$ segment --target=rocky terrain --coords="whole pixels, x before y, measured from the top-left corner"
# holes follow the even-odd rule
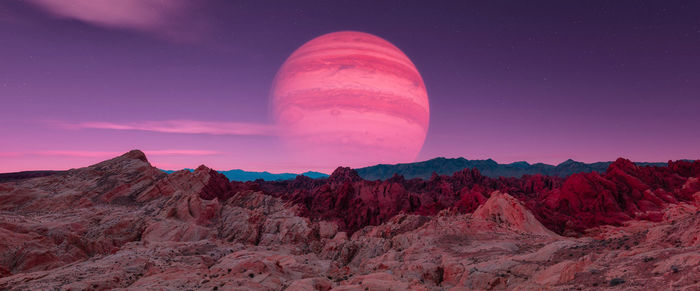
[[[229,182],[225,176],[206,167],[166,174],[150,165],[142,152],[134,151],[92,166],[46,176],[0,183],[0,290],[91,290],[114,289],[153,290],[173,289],[232,290],[575,290],[606,288],[618,290],[700,290],[700,161],[671,161],[664,167],[641,167],[622,158],[609,165],[605,173],[583,173],[564,178],[537,175],[520,178],[488,178],[476,170],[462,170],[450,176],[433,175],[429,180],[407,179],[397,175],[385,181],[366,181],[350,168],[339,168],[327,179],[311,179],[302,175],[293,180],[273,182]]]

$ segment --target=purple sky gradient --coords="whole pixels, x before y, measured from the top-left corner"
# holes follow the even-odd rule
[[[695,1],[585,1],[581,3],[490,1],[479,4],[443,5],[410,4],[405,1],[347,1],[276,3],[225,1],[127,1],[118,9],[104,9],[102,0],[93,8],[64,9],[55,5],[85,5],[86,0],[0,1],[0,172],[37,169],[62,169],[85,166],[133,148],[145,150],[154,165],[171,170],[205,164],[219,170],[234,169],[281,171],[332,170],[336,165],[299,164],[290,161],[269,128],[268,95],[276,71],[296,48],[316,36],[339,30],[356,30],[375,34],[393,43],[413,61],[424,79],[430,100],[430,128],[418,161],[440,156],[474,159],[492,158],[500,163],[518,161],[558,163],[570,158],[587,162],[612,160],[620,156],[639,161],[659,161],[700,158],[700,3]],[[172,125],[171,121],[190,122],[187,133],[158,130]],[[202,123],[227,130],[213,133],[199,130]],[[141,130],[117,130],[104,125],[130,125]]]

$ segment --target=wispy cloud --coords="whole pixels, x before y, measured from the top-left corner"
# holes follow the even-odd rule
[[[45,150],[43,151],[11,152],[0,152],[0,157],[15,157],[31,155],[48,156],[60,156],[82,158],[102,158],[119,156],[125,153],[126,151],[119,152],[117,151],[98,151],[76,150]],[[165,149],[167,150],[144,150],[144,153],[148,156],[199,156],[218,155],[222,153],[218,151],[199,150]]]
[[[94,151],[65,151],[43,151],[27,152],[23,154],[27,155],[31,155],[52,156],[58,156],[77,157],[83,158],[106,157],[117,156],[120,154],[116,152]]]
[[[156,156],[179,155],[199,156],[216,155],[223,153],[218,151],[200,150],[144,150],[145,154],[150,155]]]
[[[29,2],[58,17],[74,19],[94,25],[106,27],[130,29],[153,33],[170,38],[181,38],[183,34],[181,21],[182,15],[197,1],[171,0],[52,0],[28,0]]]
[[[186,120],[170,120],[166,121],[150,121],[134,123],[91,122],[73,123],[57,123],[60,127],[75,129],[98,129],[121,130],[133,130],[157,132],[169,133],[192,134],[225,135],[274,136],[277,132],[275,126],[266,124],[231,122],[213,122]]]

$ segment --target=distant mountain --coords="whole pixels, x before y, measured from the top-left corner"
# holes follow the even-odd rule
[[[32,178],[48,176],[56,174],[66,172],[64,171],[50,171],[26,171],[20,172],[4,173],[0,173],[0,182],[6,182],[25,179]]]
[[[575,173],[588,172],[605,172],[612,162],[598,162],[589,164],[575,161],[570,159],[555,166],[541,163],[530,164],[524,161],[505,164],[500,164],[491,159],[483,160],[468,160],[464,158],[448,158],[441,157],[421,162],[388,165],[384,164],[355,169],[361,178],[368,180],[386,180],[396,174],[402,175],[407,179],[418,178],[429,179],[434,172],[440,175],[449,175],[466,168],[477,168],[482,175],[494,178],[499,177],[520,177],[524,175],[531,175],[538,174],[563,177],[567,177]],[[278,181],[295,179],[299,174],[314,179],[330,177],[324,173],[309,171],[301,174],[289,173],[282,173],[276,174],[265,171],[259,172],[236,169],[225,171],[219,171],[231,181],[238,181],[242,182],[260,179],[267,181]],[[66,171],[25,171],[27,172],[0,173],[0,182],[4,182],[52,175],[62,173]],[[667,163],[634,162],[641,166],[666,166]],[[173,170],[162,170],[167,173],[173,173]],[[190,171],[194,169],[185,169]]]
[[[539,174],[563,177],[567,177],[574,173],[589,172],[605,172],[612,162],[598,162],[589,164],[575,161],[570,159],[555,166],[541,163],[530,164],[524,161],[505,164],[500,164],[491,159],[483,160],[468,160],[464,158],[448,158],[441,157],[421,162],[389,165],[383,164],[356,169],[357,173],[364,179],[369,180],[384,180],[390,178],[395,174],[403,175],[407,179],[418,178],[429,179],[434,172],[440,175],[451,175],[456,172],[466,168],[477,168],[481,174],[490,177],[520,177],[524,175],[530,175]],[[666,166],[668,163],[654,163],[640,162],[636,165],[645,166]]]
[[[265,171],[264,172],[246,171],[238,169],[223,171],[218,171],[227,177],[231,181],[238,181],[242,182],[249,181],[253,181],[259,179],[267,181],[274,181],[289,180],[294,179],[299,175],[306,176],[313,179],[322,178],[326,178],[329,176],[323,173],[310,171],[300,174],[288,173],[284,173],[276,174]],[[162,170],[169,174],[176,171],[168,170]],[[191,171],[195,171],[192,169],[185,169]]]

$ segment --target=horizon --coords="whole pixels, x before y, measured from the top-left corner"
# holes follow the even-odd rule
[[[486,161],[491,160],[500,165],[507,165],[524,162],[530,165],[542,164],[552,166],[557,166],[565,163],[569,161],[578,162],[586,164],[601,163],[612,163],[619,159],[626,159],[636,163],[666,163],[670,161],[695,161],[691,159],[682,159],[663,161],[636,161],[623,157],[619,157],[615,160],[588,162],[570,159],[557,163],[530,162],[526,161],[500,162],[494,160],[490,158],[486,159],[468,159],[464,157],[434,157],[434,158],[412,162],[405,163],[383,164],[376,164],[353,169],[357,169],[385,165],[391,166],[396,165],[421,163],[437,159],[464,159],[470,161]],[[275,174],[303,174],[311,172],[331,175],[334,170],[344,166],[339,166],[328,172],[309,171],[297,172],[272,172],[265,170],[252,170],[236,168],[226,169],[213,169],[220,172],[225,171],[238,171],[251,172]],[[174,169],[166,169],[158,168],[167,171],[190,170],[196,169],[198,167],[188,167],[190,168]],[[200,164],[205,166],[205,164]]]
[[[15,171],[0,171],[1,174],[21,172],[44,171],[63,171],[91,166],[126,154],[132,151],[140,151],[144,154],[152,166],[160,170],[168,172],[173,172],[183,170],[193,170],[201,166],[205,166],[218,172],[241,171],[248,173],[266,173],[275,175],[286,174],[294,174],[299,175],[307,173],[318,173],[330,175],[338,168],[347,167],[341,165],[334,168],[330,171],[324,172],[310,170],[295,172],[277,172],[266,170],[260,170],[237,168],[232,168],[220,169],[211,167],[205,164],[199,164],[195,166],[173,169],[163,168],[153,163],[150,156],[147,151],[143,151],[138,149],[134,149],[119,153],[115,153],[111,156],[99,157],[92,156],[91,159],[97,159],[97,160],[84,165],[68,168],[64,168],[46,169],[42,168],[36,169],[30,169]],[[397,165],[402,165],[420,163],[438,159],[463,159],[469,161],[486,161],[490,160],[500,165],[507,165],[524,162],[531,166],[533,165],[542,164],[550,166],[558,166],[569,161],[587,164],[602,163],[612,163],[619,159],[624,159],[629,160],[635,163],[666,163],[670,161],[696,161],[693,159],[682,159],[663,161],[637,161],[622,157],[613,160],[603,161],[594,161],[592,162],[570,159],[557,163],[530,162],[526,161],[501,162],[490,158],[484,159],[469,159],[465,157],[448,157],[441,156],[423,160],[407,163],[379,164],[375,164],[356,168],[349,167],[353,169],[358,169],[384,165],[392,166]]]
[[[20,168],[5,168],[0,164],[0,173],[7,173],[29,171],[59,171],[85,167],[116,157],[128,152],[128,150],[122,152],[98,153],[91,152],[86,154],[70,153],[37,153],[37,156],[48,155],[54,155],[58,156],[65,155],[70,162],[76,166],[69,167],[59,167],[35,168],[30,165]],[[530,165],[541,164],[556,166],[569,160],[589,164],[603,162],[613,162],[620,158],[626,159],[638,163],[666,163],[669,161],[679,161],[683,160],[690,161],[699,160],[697,159],[687,158],[671,159],[663,161],[634,160],[623,156],[608,160],[593,160],[587,161],[570,158],[557,162],[526,161],[524,160],[500,161],[492,158],[469,158],[462,156],[449,157],[443,156],[436,156],[436,157],[410,162],[388,163],[383,163],[371,164],[359,167],[350,167],[354,169],[382,165],[390,165],[419,163],[441,158],[448,159],[458,159],[462,158],[471,161],[481,161],[492,160],[501,165],[525,162]],[[250,172],[266,172],[274,174],[298,174],[308,172],[316,172],[330,175],[333,171],[339,167],[347,167],[342,165],[335,166],[329,171],[320,171],[304,168],[297,171],[278,171],[261,168],[242,168],[234,166],[227,168],[214,168],[205,163],[197,163],[175,168],[169,168],[160,166],[161,164],[153,160],[158,160],[158,155],[150,155],[148,151],[143,151],[147,156],[149,161],[153,166],[162,170],[175,171],[186,169],[195,169],[199,166],[203,165],[218,171],[223,171],[240,170]],[[0,160],[7,156],[0,155]]]
[[[442,157],[493,160],[502,165],[521,161],[557,165],[569,159],[586,163],[613,161],[620,157],[641,163],[700,159],[700,97],[700,23],[697,19],[700,3],[644,3],[589,1],[580,4],[543,1],[524,3],[442,3],[438,5],[366,1],[319,3],[308,1],[271,5],[230,1],[133,1],[88,3],[81,0],[34,0],[0,2],[0,39],[9,40],[0,47],[0,135],[5,137],[0,146],[0,172],[65,169],[84,167],[140,147],[154,166],[163,169],[195,168],[202,164],[215,169],[280,173],[329,172],[340,166],[358,168],[382,164],[412,163]]]

